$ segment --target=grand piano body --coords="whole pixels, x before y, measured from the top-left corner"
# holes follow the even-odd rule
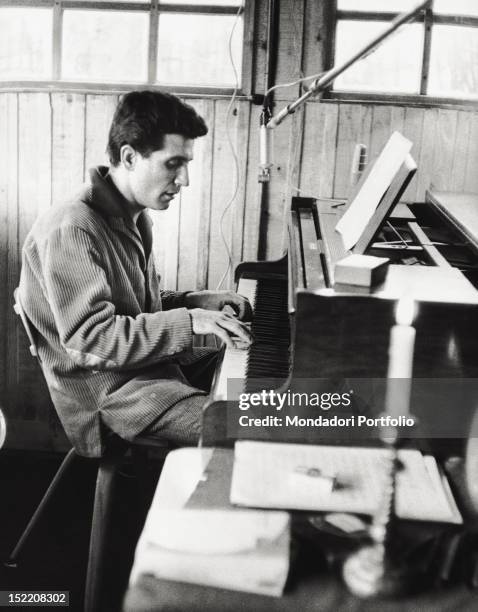
[[[334,227],[341,202],[315,200],[311,198],[293,198],[288,217],[289,244],[286,254],[278,261],[241,263],[236,270],[237,291],[250,299],[254,311],[252,329],[255,339],[249,350],[226,349],[220,360],[210,401],[204,410],[202,444],[231,446],[238,437],[309,442],[350,442],[351,429],[266,427],[253,428],[237,427],[239,392],[249,393],[267,389],[304,393],[339,392],[348,389],[355,393],[353,412],[377,415],[383,411],[390,329],[394,322],[397,299],[406,293],[418,301],[418,311],[414,324],[417,331],[415,347],[411,410],[421,424],[418,437],[454,439],[449,445],[441,443],[440,448],[459,448],[467,435],[469,424],[478,403],[478,269],[478,243],[450,213],[446,205],[447,194],[428,193],[426,203],[411,205],[398,204],[387,220],[370,235],[366,253],[389,257],[391,261],[385,283],[366,293],[333,283],[334,263],[347,254]],[[318,413],[316,407],[302,414]]]

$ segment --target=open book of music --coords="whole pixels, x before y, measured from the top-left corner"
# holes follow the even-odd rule
[[[351,254],[362,255],[374,241],[394,208],[399,202],[406,188],[417,170],[416,164],[410,154],[413,143],[398,132],[394,132],[375,161],[369,164],[347,201],[342,204],[322,202],[318,210],[318,220],[323,244],[326,270],[331,285],[334,285],[335,269],[336,263]]]
[[[230,497],[231,503],[260,508],[275,508],[335,512],[346,512],[372,515],[378,510],[383,490],[386,448],[373,448],[277,443],[249,441],[236,441],[234,463]],[[424,455],[418,450],[407,449],[399,451],[399,458],[403,466],[397,477],[397,491],[395,509],[397,516],[404,519],[443,522],[461,524],[462,520],[445,477],[441,474],[433,457]],[[326,487],[319,475],[331,478],[336,482],[334,487]]]
[[[350,197],[344,213],[337,223],[335,230],[341,234],[345,249],[352,250],[357,254],[363,253],[391,210],[397,203],[406,186],[416,170],[416,165],[410,155],[413,143],[396,131],[392,135],[374,163],[370,165]]]

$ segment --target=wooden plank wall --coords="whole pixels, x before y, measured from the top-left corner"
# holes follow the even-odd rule
[[[478,175],[476,171],[478,159],[477,135],[478,125],[478,112],[471,110],[455,110],[436,108],[424,108],[371,104],[332,103],[308,103],[305,114],[299,186],[302,195],[315,195],[323,197],[347,197],[349,190],[350,167],[355,144],[359,142],[367,145],[370,160],[376,157],[393,131],[398,130],[414,143],[411,153],[418,165],[418,173],[402,198],[406,201],[423,201],[426,189],[433,183],[438,189],[478,192]]]
[[[15,447],[39,444],[43,448],[56,448],[65,444],[36,365],[30,357],[22,329],[18,329],[11,307],[11,297],[19,278],[21,245],[36,215],[72,194],[93,164],[105,162],[106,133],[118,96],[62,93],[0,93],[0,164],[5,171],[0,176],[0,282],[3,289],[0,295],[0,394],[10,425],[9,443]],[[438,188],[478,192],[478,112],[462,110],[433,109],[365,104],[310,102],[305,109],[277,128],[274,139],[275,161],[270,188],[267,258],[279,257],[283,247],[283,217],[291,194],[346,198],[349,188],[349,170],[355,142],[363,142],[368,146],[371,157],[377,154],[393,130],[397,129],[414,141],[413,155],[419,166],[417,176],[407,191],[405,199],[422,200],[426,189],[432,181]],[[257,173],[259,109],[246,101],[236,102],[228,115],[228,102],[223,100],[189,100],[205,118],[210,128],[208,136],[197,141],[190,177],[190,186],[168,211],[154,214],[155,254],[164,285],[171,288],[215,288],[223,278],[223,287],[231,287],[231,270],[240,261],[257,257],[260,212]],[[221,236],[221,225],[233,264],[228,268],[229,256]],[[229,141],[233,144],[237,158],[237,181],[234,158]],[[236,197],[227,208],[236,190]]]
[[[50,404],[47,391],[37,365],[30,355],[24,333],[18,324],[12,310],[12,294],[18,283],[21,263],[21,247],[35,218],[49,207],[58,205],[76,192],[91,166],[106,162],[105,149],[108,129],[118,96],[56,92],[46,93],[0,93],[0,162],[4,171],[0,175],[0,336],[3,341],[0,347],[0,403],[6,413],[9,427],[8,446],[49,449],[65,448],[66,442]],[[253,111],[258,122],[257,110],[246,101],[240,101],[230,108],[227,100],[187,100],[205,117],[210,129],[208,138],[198,139],[190,175],[191,186],[167,213],[154,214],[155,254],[164,285],[171,288],[197,288],[216,287],[222,279],[222,287],[231,287],[233,266],[245,258],[256,258],[260,212],[257,204],[246,208],[245,203],[254,200],[257,166],[248,165],[247,159],[257,159],[256,144],[249,141],[250,116]],[[221,227],[231,260],[221,237]]]

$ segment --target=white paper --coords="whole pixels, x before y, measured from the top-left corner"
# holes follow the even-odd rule
[[[357,194],[347,210],[337,224],[336,229],[342,236],[345,249],[349,250],[353,248],[363,233],[387,189],[412,148],[413,143],[404,137],[398,132],[394,132],[375,162],[371,171]]]
[[[288,513],[279,511],[194,509],[160,509],[155,510],[154,516],[149,515],[147,524],[138,544],[131,579],[133,583],[138,575],[148,573],[167,580],[175,580],[278,597],[282,594],[289,569],[290,521]]]
[[[181,552],[211,554],[218,554],[235,553],[254,549],[257,545],[259,539],[272,541],[279,537],[288,526],[288,515],[283,512],[269,512],[246,510],[241,511],[193,509],[165,510],[161,509],[156,513],[154,522],[149,521],[147,535],[150,542],[167,549]]]
[[[374,514],[379,507],[382,498],[387,449],[376,448],[325,446],[245,441],[238,441],[235,446],[235,457],[230,499],[235,504],[267,508],[277,508]],[[429,473],[430,464],[418,450],[401,450],[398,455],[405,468],[397,475],[396,514],[406,519],[451,522],[461,522],[461,517],[457,517],[440,482]],[[335,476],[339,486],[325,494],[313,487],[313,477],[309,486],[300,485],[286,476],[296,471],[299,466],[309,466],[320,470],[324,473]]]
[[[168,453],[143,531],[139,539],[129,582],[134,585],[140,575],[149,574],[168,580],[174,580],[279,597],[283,591],[289,568],[290,536],[290,518],[288,513],[242,509],[186,508],[185,504],[202,478],[212,455],[212,449],[184,448]]]

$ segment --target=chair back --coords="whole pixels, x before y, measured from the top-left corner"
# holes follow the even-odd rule
[[[19,288],[17,287],[14,292],[14,309],[15,313],[19,316],[30,343],[29,348],[31,355],[36,358],[41,366],[41,359],[38,353],[36,344],[35,339],[35,331],[28,318],[24,310],[20,297]]]

